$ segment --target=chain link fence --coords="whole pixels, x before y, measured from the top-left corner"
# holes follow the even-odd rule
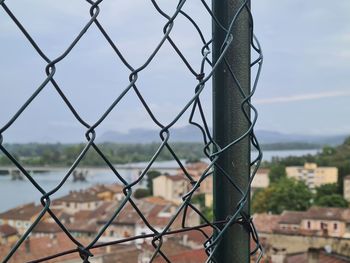
[[[162,248],[166,237],[180,233],[191,231],[198,231],[207,241],[203,244],[207,257],[206,262],[216,262],[213,255],[228,227],[234,224],[242,224],[250,234],[256,246],[251,252],[259,262],[262,255],[262,247],[250,216],[241,211],[249,199],[249,189],[240,189],[232,180],[230,176],[217,162],[220,155],[244,138],[249,138],[251,144],[258,152],[257,158],[251,161],[251,184],[262,158],[262,153],[253,130],[257,117],[257,111],[250,102],[257,85],[263,58],[259,43],[253,34],[253,21],[250,10],[249,1],[242,1],[241,6],[230,22],[228,27],[224,27],[214,15],[211,9],[209,1],[201,0],[201,5],[206,11],[208,18],[225,32],[226,37],[222,45],[220,57],[214,64],[211,59],[211,46],[214,39],[206,39],[200,27],[191,15],[185,12],[183,8],[187,1],[183,0],[179,1],[175,10],[171,13],[166,13],[156,0],[151,0],[153,6],[157,13],[166,19],[163,29],[163,35],[158,44],[141,66],[136,67],[129,62],[118,48],[118,44],[112,40],[108,32],[99,20],[100,5],[104,0],[86,0],[90,6],[90,19],[62,54],[55,58],[51,58],[47,56],[9,7],[1,0],[0,5],[8,16],[22,33],[33,48],[46,64],[45,70],[46,77],[35,91],[18,110],[13,116],[9,116],[8,122],[0,128],[0,149],[42,195],[40,202],[42,206],[42,210],[31,225],[12,248],[1,262],[9,262],[19,248],[31,234],[32,231],[44,216],[49,214],[59,227],[77,248],[43,258],[39,258],[31,262],[44,262],[70,254],[78,253],[84,263],[89,261],[93,255],[92,249],[111,246],[141,239],[151,239],[154,250],[150,262],[160,257],[166,262],[172,262]],[[3,136],[4,132],[9,129],[43,91],[47,88],[50,82],[59,96],[73,115],[78,123],[86,129],[85,137],[86,143],[84,148],[56,187],[48,191],[44,189],[26,169],[6,148]],[[71,52],[87,31],[96,26],[106,42],[115,53],[116,57],[129,71],[128,79],[129,83],[96,122],[90,123],[84,119],[61,88],[60,84],[55,79],[56,65],[69,56]],[[53,195],[63,187],[88,151],[95,151],[103,160],[115,177],[116,183],[123,185],[124,198],[107,221],[88,245],[83,245],[65,226],[59,219],[51,207]],[[232,28],[242,13],[248,13],[250,18],[251,46],[256,55],[250,65],[255,75],[250,95],[245,93],[241,89],[241,109],[245,112],[245,116],[250,125],[249,129],[239,138],[232,138],[232,142],[223,146],[218,145],[214,140],[203,109],[201,94],[211,79],[214,72],[220,64],[224,63],[233,80],[240,86],[227,59],[226,53],[234,38],[239,36],[231,35]],[[145,168],[136,180],[128,182],[118,171],[95,142],[97,129],[124,98],[128,93],[137,97],[153,122],[155,127],[159,130],[159,147]],[[196,81],[197,85],[193,86],[193,95],[175,117],[166,123],[160,121],[149,106],[143,95],[143,90],[138,85],[138,80],[141,72],[145,70],[158,54],[166,43],[170,44],[173,49]],[[138,184],[143,180],[162,151],[169,151],[176,162],[190,184],[191,188],[182,198],[182,202],[178,207],[165,227],[160,232],[151,224],[143,214],[134,199],[133,193]],[[233,214],[227,215],[227,219],[223,221],[210,221],[205,215],[191,200],[204,181],[213,176],[214,167],[222,172],[232,187],[232,191],[238,191],[242,197],[240,202],[236,206]],[[201,132],[203,140],[203,151],[209,164],[199,178],[193,178],[170,144],[172,129],[186,112],[190,114],[188,122]],[[152,234],[139,235],[104,243],[99,241],[101,237],[112,223],[122,212],[127,205],[131,206]],[[177,20],[181,16],[186,19],[189,27],[193,27],[196,31],[203,44],[201,49],[202,59],[200,65],[192,65],[183,53],[176,42],[172,37],[172,31]],[[196,212],[201,219],[202,224],[195,226],[188,226],[186,213],[190,209]],[[180,217],[182,221],[182,227],[178,229],[172,229],[173,222]],[[213,230],[213,234],[208,235],[203,229],[208,227]],[[201,117],[199,121],[194,120],[196,114]],[[251,119],[247,109],[252,111],[253,115]]]

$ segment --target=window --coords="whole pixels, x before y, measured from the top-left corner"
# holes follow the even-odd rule
[[[309,221],[307,221],[307,228],[310,229],[311,229],[311,222]]]
[[[335,229],[333,230],[337,230],[338,226],[337,223],[334,223],[333,228]]]

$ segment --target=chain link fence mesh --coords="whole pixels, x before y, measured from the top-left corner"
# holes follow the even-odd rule
[[[262,159],[262,153],[253,130],[257,117],[257,112],[250,100],[255,91],[258,81],[263,58],[259,43],[253,34],[253,21],[248,1],[242,1],[241,6],[227,28],[220,24],[211,9],[209,1],[201,0],[201,4],[212,22],[217,24],[226,34],[225,40],[222,44],[221,55],[214,65],[211,59],[211,49],[212,39],[206,39],[200,27],[192,17],[184,11],[183,7],[187,1],[181,0],[171,14],[164,11],[156,0],[151,0],[153,6],[160,16],[166,19],[163,29],[163,35],[153,51],[140,67],[135,67],[128,62],[99,19],[101,0],[94,1],[86,0],[90,6],[90,19],[62,54],[55,58],[49,58],[32,37],[26,28],[6,4],[4,0],[0,0],[0,4],[2,8],[15,24],[38,54],[46,63],[45,71],[46,77],[35,91],[18,110],[13,116],[9,116],[8,122],[0,128],[0,149],[42,195],[40,202],[42,206],[42,210],[31,225],[12,248],[1,262],[9,262],[14,254],[30,235],[32,231],[44,216],[49,214],[59,227],[77,248],[43,258],[39,258],[30,262],[43,262],[70,254],[78,253],[83,262],[88,262],[93,255],[92,250],[96,248],[121,244],[140,239],[151,239],[154,250],[151,261],[160,256],[166,262],[171,262],[166,254],[162,249],[165,237],[190,231],[198,231],[207,240],[203,245],[207,255],[207,262],[215,262],[213,255],[222,237],[229,226],[233,224],[244,224],[256,246],[251,252],[259,262],[262,255],[262,248],[254,225],[250,217],[242,212],[243,207],[249,199],[249,189],[240,189],[217,163],[219,156],[228,149],[239,142],[243,138],[249,137],[251,144],[258,152],[257,158],[251,161],[251,183]],[[85,137],[86,141],[85,146],[57,186],[49,191],[45,190],[26,169],[6,148],[3,138],[4,132],[12,126],[28,107],[47,87],[50,82],[59,96],[73,115],[78,123],[86,129]],[[103,36],[106,42],[115,53],[116,58],[120,60],[129,71],[129,83],[96,122],[90,123],[81,116],[55,79],[56,65],[66,58],[85,34],[91,27],[96,27]],[[239,138],[232,138],[232,142],[221,148],[213,139],[203,108],[200,95],[206,87],[218,65],[224,63],[233,80],[238,82],[225,55],[235,36],[231,32],[232,28],[240,15],[245,12],[250,15],[251,46],[257,57],[251,64],[255,76],[250,94],[245,94],[241,89],[241,107],[244,112],[249,106],[253,116],[245,115],[250,124],[249,129]],[[59,219],[51,208],[52,197],[59,189],[63,188],[88,151],[95,151],[104,161],[116,179],[116,183],[123,184],[124,197],[109,219],[101,228],[98,233],[88,245],[81,244]],[[96,136],[96,129],[126,96],[127,93],[136,96],[159,131],[159,147],[145,168],[136,180],[128,182],[118,171],[95,142]],[[138,84],[141,72],[147,68],[163,47],[166,42],[170,44],[197,83],[193,88],[193,95],[175,117],[166,124],[159,120],[148,105]],[[133,194],[134,189],[144,178],[162,151],[169,151],[190,184],[191,188],[182,198],[182,202],[164,228],[160,231],[153,226],[142,213],[134,199]],[[192,202],[192,198],[200,187],[202,182],[212,176],[214,167],[220,169],[232,186],[232,191],[238,191],[242,197],[233,214],[227,216],[227,220],[218,222],[209,220],[201,210]],[[188,123],[194,126],[201,132],[203,140],[203,151],[209,164],[199,178],[193,178],[169,143],[172,133],[172,129],[185,113],[190,113]],[[109,226],[121,213],[126,205],[131,205],[151,233],[131,237],[103,243],[98,241]],[[200,65],[192,65],[183,53],[172,36],[172,31],[177,20],[181,16],[186,19],[189,27],[194,27],[203,45],[201,50],[202,58]],[[186,214],[190,208],[201,217],[202,224],[195,226],[188,226]],[[182,227],[178,229],[172,229],[172,223],[180,217],[182,221]],[[202,229],[210,227],[215,234],[209,235]],[[194,120],[195,113],[200,117],[200,121]]]

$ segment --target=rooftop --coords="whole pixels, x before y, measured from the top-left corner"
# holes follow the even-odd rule
[[[310,219],[333,220],[337,220],[341,221],[350,222],[350,209],[338,208],[317,207],[311,207],[305,214],[303,218],[304,219]]]
[[[315,255],[318,259],[319,260],[314,262],[331,263],[345,263],[350,261],[350,258],[346,258],[335,254],[333,253],[328,253],[323,250],[313,250],[315,251]],[[300,253],[294,254],[286,256],[286,263],[296,263],[294,262],[302,263],[306,263],[311,262],[308,260],[309,254],[309,252],[304,252]]]
[[[5,237],[5,238],[11,236],[16,235],[18,234],[17,230],[9,225],[5,224],[6,225],[0,225],[0,236]]]
[[[306,217],[305,216],[307,212],[299,211],[284,211],[281,215],[278,223],[281,224],[300,224],[302,219]]]
[[[35,216],[40,213],[40,211],[44,208],[41,206],[35,205],[34,203],[31,203],[16,207],[7,211],[0,213],[0,219],[13,220],[29,221]]]
[[[278,225],[279,219],[280,221],[280,216],[271,214],[264,213],[262,214],[257,214],[253,215],[254,224],[256,228],[259,232],[270,233],[274,232],[273,231]]]
[[[101,199],[94,194],[88,191],[72,191],[67,195],[62,197],[55,200],[57,202],[70,202],[79,203],[94,202],[101,201]]]

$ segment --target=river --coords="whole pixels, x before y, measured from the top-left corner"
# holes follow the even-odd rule
[[[18,181],[13,181],[9,175],[0,176],[0,212],[2,212],[13,207],[30,202],[37,202],[40,200],[41,194],[28,180]],[[54,199],[62,196],[73,190],[78,190],[87,188],[98,183],[103,184],[121,183],[110,170],[106,169],[107,170],[93,170],[89,172],[87,182],[75,182],[71,179],[68,180],[61,189],[56,192],[52,197]],[[37,183],[47,191],[54,189],[62,179],[65,173],[63,172],[33,174],[33,177]],[[264,151],[264,160],[270,161],[272,157],[300,156],[308,154],[315,154],[318,150],[291,150],[289,151]],[[134,164],[131,164],[136,170],[126,170],[121,167],[118,171],[125,179],[129,181],[135,179],[140,171],[145,167],[146,163],[138,163]],[[173,161],[169,161],[165,162],[157,162],[151,167],[154,169],[161,169],[165,167],[172,167],[176,168],[176,163]]]

